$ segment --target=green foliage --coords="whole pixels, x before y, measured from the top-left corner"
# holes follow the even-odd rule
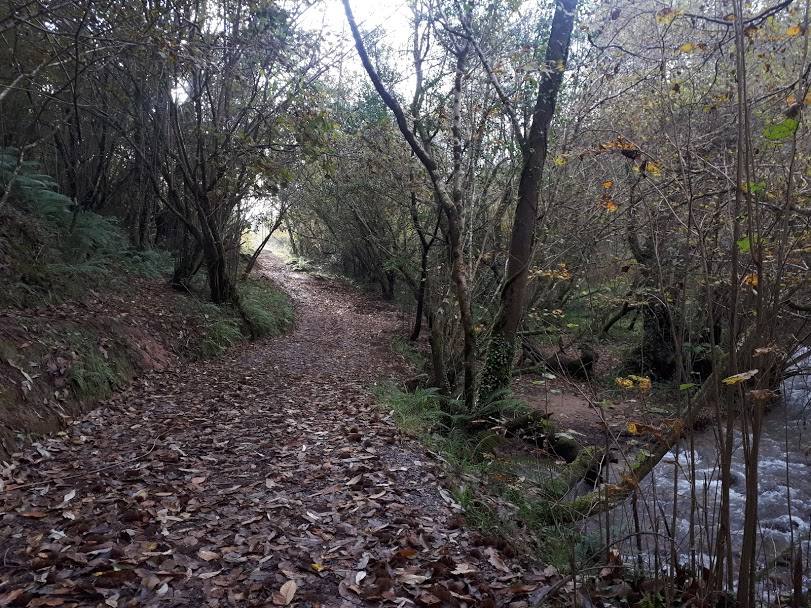
[[[410,366],[416,369],[422,369],[425,365],[426,361],[422,353],[418,350],[413,342],[397,334],[392,340],[391,347],[393,351],[401,356],[408,362]]]
[[[293,270],[297,272],[303,272],[307,273],[316,271],[317,269],[312,262],[304,258],[298,257],[292,257],[287,263],[289,267]]]
[[[8,195],[6,207],[0,210],[3,225],[0,229],[0,251],[6,254],[8,265],[3,271],[7,276],[9,287],[0,297],[0,301],[21,307],[82,296],[102,278],[113,281],[121,271],[148,276],[159,276],[170,267],[169,255],[161,252],[137,251],[129,247],[128,239],[115,220],[80,208],[71,199],[57,191],[57,185],[51,177],[40,173],[37,163],[25,162],[18,165],[18,152],[10,148],[0,148],[0,196]]]
[[[481,374],[480,387],[480,392],[487,400],[492,400],[492,395],[510,385],[513,359],[515,354],[515,342],[507,340],[497,335],[491,338],[488,346],[484,369]]]
[[[199,353],[204,358],[213,358],[219,356],[232,346],[244,338],[237,322],[231,319],[214,319],[205,326],[205,334],[199,345]]]
[[[639,603],[639,608],[664,608],[667,604],[662,594],[657,592],[658,593],[646,593],[642,598]]]
[[[486,534],[490,534],[507,537],[509,530],[507,526],[495,509],[479,498],[473,490],[468,486],[463,486],[454,492],[454,498],[464,510],[464,515],[466,524]]]
[[[440,454],[453,469],[465,474],[465,482],[456,489],[455,498],[463,508],[467,524],[487,534],[493,534],[508,540],[514,540],[519,529],[528,532],[543,560],[565,570],[569,568],[573,550],[578,561],[593,558],[593,548],[573,527],[555,524],[556,505],[569,489],[568,479],[572,475],[585,473],[583,469],[592,452],[584,450],[575,462],[563,468],[553,466],[546,461],[535,462],[544,471],[536,477],[518,468],[518,463],[494,457],[494,448],[503,440],[500,434],[490,429],[499,422],[527,414],[526,406],[506,391],[499,391],[477,405],[474,411],[465,411],[463,402],[442,396],[436,389],[418,389],[411,393],[386,386],[379,394],[384,406],[392,411],[396,422],[402,430],[417,437]],[[487,492],[480,494],[473,479],[478,479]],[[508,507],[507,514],[492,506],[497,503]],[[485,422],[484,429],[476,431],[476,422]],[[487,496],[501,499],[494,502]]]
[[[480,398],[472,410],[467,408],[462,400],[452,399],[446,399],[442,422],[447,429],[469,429],[484,421],[488,421],[495,424],[505,420],[513,419],[527,413],[528,410],[526,404],[512,396],[508,389],[501,389]]]
[[[764,129],[763,134],[766,139],[773,141],[779,141],[785,139],[794,135],[799,125],[798,120],[789,117],[784,119],[780,122],[769,125]]]
[[[192,347],[193,355],[204,359],[215,358],[237,343],[253,338],[281,335],[293,325],[293,308],[288,297],[270,282],[258,279],[249,279],[238,286],[240,297],[239,305],[241,310],[226,305],[220,306],[204,300],[192,293],[185,300],[185,306],[190,317],[197,319],[202,328],[202,338]]]
[[[245,317],[256,337],[277,336],[282,334],[292,326],[293,320],[293,308],[287,296],[267,281],[254,279],[248,279],[240,287],[240,306]]]
[[[380,396],[385,403],[394,413],[396,421],[401,428],[414,435],[420,435],[428,433],[438,433],[459,442],[459,437],[467,434],[476,442],[480,442],[481,438],[475,431],[483,425],[487,427],[492,426],[506,419],[512,419],[527,412],[526,405],[505,390],[496,392],[487,400],[481,399],[473,409],[468,409],[462,400],[441,395],[436,388],[419,388],[412,392],[389,388],[383,391]]]
[[[379,395],[386,407],[391,409],[398,427],[410,435],[421,436],[431,433],[439,424],[443,415],[441,404],[442,398],[436,388],[419,388],[412,392],[408,392],[387,386]]]
[[[168,251],[151,249],[142,251],[129,249],[125,252],[126,255],[121,256],[120,262],[124,269],[134,274],[138,274],[146,277],[157,278],[167,275],[171,271],[173,263],[172,256]]]

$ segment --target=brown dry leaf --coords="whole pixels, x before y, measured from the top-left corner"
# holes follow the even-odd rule
[[[218,558],[221,556],[217,553],[209,550],[202,549],[197,552],[197,556],[206,561],[210,561]]]
[[[423,592],[416,600],[421,603],[428,606],[437,605],[441,603],[440,599],[434,595],[428,592]]]
[[[273,594],[272,601],[274,605],[285,606],[291,603],[297,590],[297,585],[294,580],[289,580],[283,584],[279,590]]]
[[[42,597],[40,598],[36,598],[30,601],[26,606],[26,608],[53,607],[63,606],[65,604],[65,600],[61,598],[52,598]]]
[[[408,585],[418,585],[428,580],[431,576],[422,575],[411,573],[402,573],[397,575],[397,579],[401,582]]]
[[[764,389],[754,389],[747,392],[750,398],[756,401],[769,401],[778,398],[778,394],[772,390]]]
[[[763,347],[758,347],[754,349],[753,354],[756,357],[764,356],[770,354],[779,352],[779,348],[775,345],[771,345]]]
[[[221,573],[224,570],[220,569],[212,572],[201,573],[197,575],[201,579],[206,580],[214,577]]]
[[[513,572],[507,566],[499,555],[496,549],[492,547],[488,547],[485,552],[488,556],[488,560],[493,566],[502,571],[508,573]]]
[[[453,574],[462,575],[467,574],[471,574],[477,572],[479,570],[470,564],[466,563],[460,563],[450,572]]]
[[[16,589],[11,591],[0,596],[0,606],[8,606],[22,595],[23,595],[24,591],[23,589]]]

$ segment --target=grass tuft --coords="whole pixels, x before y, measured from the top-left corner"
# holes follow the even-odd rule
[[[256,279],[248,279],[240,287],[240,303],[242,310],[256,337],[278,336],[286,332],[293,325],[293,308],[287,295],[267,281]]]
[[[77,359],[70,369],[68,376],[77,397],[81,399],[103,399],[109,397],[116,388],[126,381],[126,375],[123,369],[124,365],[120,363],[105,357],[94,347],[89,348],[84,347],[79,354]]]
[[[218,310],[213,314],[205,316],[204,334],[196,349],[200,357],[205,359],[214,358],[222,354],[233,345],[243,340],[244,336],[236,319],[227,317],[223,311],[214,305],[210,305]]]

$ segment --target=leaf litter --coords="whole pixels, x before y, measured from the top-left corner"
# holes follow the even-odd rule
[[[399,432],[368,390],[375,382],[403,380],[410,370],[388,347],[402,322],[396,309],[365,297],[341,282],[291,272],[275,259],[265,260],[265,271],[289,292],[296,306],[296,328],[290,335],[249,345],[214,361],[151,372],[64,431],[16,455],[15,462],[0,469],[5,489],[0,499],[0,606],[320,606],[526,606],[529,597],[561,578],[538,569],[526,569],[477,534],[459,527],[458,506],[444,487],[444,469],[422,446]]]

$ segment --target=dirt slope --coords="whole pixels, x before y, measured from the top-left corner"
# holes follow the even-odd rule
[[[413,601],[420,605],[503,605],[536,590],[543,578],[524,574],[502,554],[457,525],[459,518],[449,494],[441,488],[441,470],[418,445],[399,435],[389,418],[376,407],[367,387],[378,380],[403,378],[408,371],[388,347],[396,326],[396,311],[366,298],[342,284],[288,271],[272,259],[264,268],[291,294],[296,306],[296,329],[286,337],[250,344],[221,360],[150,373],[111,403],[80,420],[61,435],[39,442],[1,474],[5,487],[0,498],[0,606],[268,606],[272,605],[341,606]]]

